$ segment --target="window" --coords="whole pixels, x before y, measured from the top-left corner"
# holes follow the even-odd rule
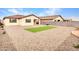
[[[58,22],[60,21],[59,19]]]
[[[18,21],[15,19],[10,19],[10,23],[16,23]]]
[[[26,23],[30,23],[31,21],[31,19],[26,19]]]

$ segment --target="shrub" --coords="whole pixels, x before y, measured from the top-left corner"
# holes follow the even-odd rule
[[[0,26],[2,26],[4,24],[0,22]]]
[[[6,34],[5,30],[2,34]]]
[[[79,44],[73,44],[74,49],[75,48],[79,48]]]
[[[76,27],[76,30],[79,30],[79,27]]]
[[[4,24],[0,22],[0,28],[4,29],[2,28],[4,28]]]
[[[48,25],[50,24],[45,24]]]

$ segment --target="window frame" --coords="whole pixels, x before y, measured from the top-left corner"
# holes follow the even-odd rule
[[[17,20],[15,19],[9,19],[9,22],[12,23],[17,23]],[[14,20],[15,20],[15,21],[14,22]]]
[[[31,23],[31,19],[27,19],[26,18],[25,23]]]
[[[59,22],[60,22],[60,20],[56,20]]]

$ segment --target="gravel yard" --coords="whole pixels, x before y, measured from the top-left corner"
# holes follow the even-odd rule
[[[16,49],[13,44],[11,39],[9,38],[8,34],[2,34],[2,30],[0,28],[0,51],[16,51]]]
[[[71,35],[62,43],[60,43],[62,44],[58,46],[60,47],[56,47],[58,48],[54,51],[79,51],[79,48],[75,48],[74,49],[73,44],[78,44],[79,42],[79,38],[73,35]]]
[[[3,29],[2,31],[0,28],[0,51],[79,51],[79,49],[74,48],[73,45],[74,44],[75,44],[79,43],[79,38],[71,34],[71,30],[72,31],[76,28],[70,27],[63,27],[57,26],[56,28],[47,30],[46,31],[42,31],[40,32],[34,33],[24,30],[24,28],[28,28],[29,27],[14,26],[10,26],[12,27],[7,27],[5,28],[7,32],[6,34],[2,34]]]
[[[64,49],[61,47],[62,45],[62,43],[69,39],[70,41],[67,42],[69,42],[68,45],[69,45],[71,41],[76,42],[74,41],[76,41],[76,39],[71,36],[71,31],[75,30],[74,29],[73,27],[59,27],[52,29],[48,30],[35,33],[33,33],[25,30],[23,29],[27,27],[16,26],[12,26],[10,27],[6,27],[6,30],[8,34],[12,39],[12,41],[14,45],[17,49],[19,51],[52,51],[56,50],[54,51],[59,50],[67,50],[65,49]],[[74,38],[75,40],[73,41],[73,40]],[[60,49],[57,48],[60,47]],[[64,45],[66,43],[63,44]]]

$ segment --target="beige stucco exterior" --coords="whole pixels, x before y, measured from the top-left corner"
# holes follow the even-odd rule
[[[58,22],[59,19],[61,23],[63,21],[65,21],[60,17],[58,17],[54,19],[42,19],[39,21],[44,22],[49,22],[53,21],[54,22]]]
[[[18,18],[16,23],[10,23],[10,19],[5,19],[4,21],[4,25],[18,25],[19,23],[19,21]]]
[[[38,17],[32,16],[28,16],[30,17],[25,17],[21,19],[15,19],[18,21],[15,23],[10,23],[9,19],[10,20],[11,19],[6,18],[4,21],[4,25],[7,25],[5,26],[10,25],[17,25],[26,26],[31,25],[35,25],[34,20],[35,18],[39,23],[40,25],[40,19]],[[27,19],[31,19],[31,22],[30,23],[26,23],[25,20]]]
[[[58,17],[52,20],[53,21],[57,21],[58,23],[58,20],[62,21],[64,20],[60,17]]]

